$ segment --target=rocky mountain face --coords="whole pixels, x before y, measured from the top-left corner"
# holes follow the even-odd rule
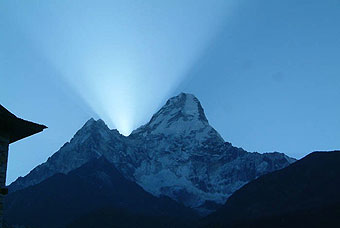
[[[94,158],[103,156],[109,161],[128,179],[137,183],[147,191],[156,196],[167,196],[193,208],[203,207],[213,209],[215,204],[223,204],[232,193],[250,181],[262,175],[285,167],[294,162],[295,160],[281,153],[250,153],[240,148],[233,147],[231,143],[225,142],[215,129],[210,126],[200,102],[194,95],[182,93],[170,99],[151,119],[148,123],[132,132],[130,136],[126,137],[122,135],[116,130],[110,130],[101,119],[97,121],[90,119],[75,135],[69,143],[67,143],[44,163],[32,170],[27,176],[19,178],[9,186],[11,192],[36,184],[57,173],[67,173],[79,167]]]

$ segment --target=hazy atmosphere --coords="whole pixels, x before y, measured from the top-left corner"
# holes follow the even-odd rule
[[[218,131],[225,140],[248,151],[267,152],[278,151],[298,159],[313,151],[340,149],[340,4],[338,0],[239,1],[103,1],[0,1],[0,103],[19,117],[47,125],[48,129],[42,133],[10,145],[7,181],[8,185],[19,176],[24,176],[37,165],[45,161],[76,133],[90,117],[103,119],[110,128],[117,128],[123,135],[129,135],[131,131],[148,122],[154,113],[171,97],[183,92],[192,93],[200,100],[210,124]]]

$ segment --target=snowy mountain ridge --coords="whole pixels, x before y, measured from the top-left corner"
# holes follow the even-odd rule
[[[74,137],[44,163],[38,166],[27,175],[19,178],[9,186],[11,192],[39,183],[56,173],[67,173],[79,167],[92,159],[104,156],[127,178],[137,183],[147,191],[157,196],[165,195],[193,208],[205,208],[205,204],[212,202],[222,205],[232,193],[251,180],[269,172],[286,167],[295,160],[281,153],[250,153],[240,148],[233,147],[230,143],[224,141],[217,131],[210,126],[199,100],[192,94],[181,93],[177,96],[169,99],[166,103],[151,119],[148,123],[135,130],[127,137],[122,135],[116,130],[110,130],[102,120],[91,119],[76,133]]]

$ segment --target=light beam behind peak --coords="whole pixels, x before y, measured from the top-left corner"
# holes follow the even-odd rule
[[[215,1],[147,1],[104,1],[84,1],[80,4],[67,1],[47,1],[34,4],[23,1],[19,4],[13,3],[13,11],[18,15],[20,24],[24,32],[44,54],[46,58],[62,73],[68,83],[72,85],[100,117],[127,136],[133,129],[146,122],[151,115],[172,92],[175,87],[181,82],[192,65],[223,25],[235,5],[234,1],[219,0]]]

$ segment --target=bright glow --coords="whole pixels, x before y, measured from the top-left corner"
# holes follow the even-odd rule
[[[104,1],[82,1],[81,5],[73,1],[47,1],[39,2],[39,6],[25,7],[26,11],[18,10],[17,14],[28,18],[22,28],[51,63],[53,63],[71,86],[75,88],[94,111],[106,122],[119,130],[122,134],[127,135],[135,128],[146,122],[155,111],[173,91],[184,78],[187,72],[221,28],[230,15],[234,1],[219,0],[212,1]],[[32,28],[26,32],[25,27]]]

